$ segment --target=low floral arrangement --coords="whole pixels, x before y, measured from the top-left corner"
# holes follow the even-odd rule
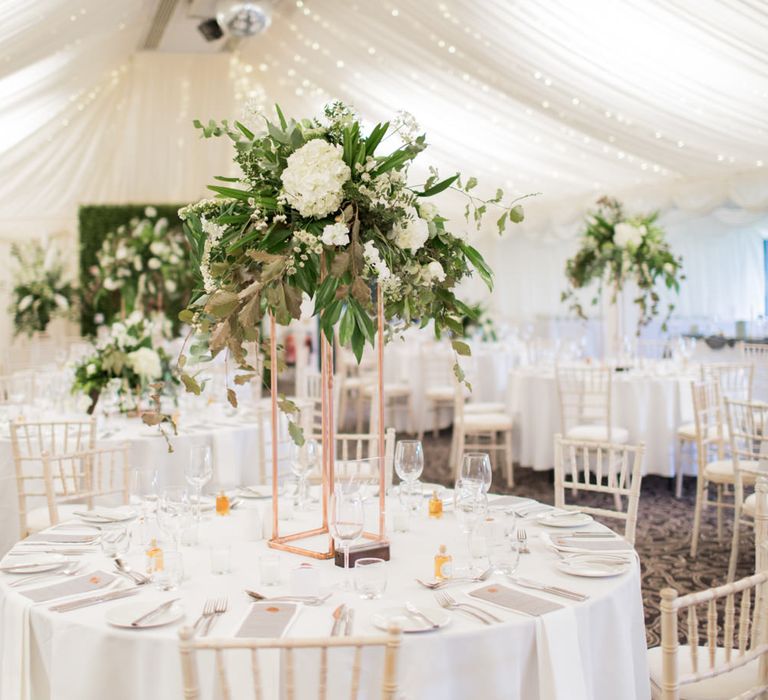
[[[643,216],[627,217],[620,202],[616,199],[604,197],[597,201],[598,208],[588,214],[586,229],[581,236],[581,246],[575,255],[566,262],[567,289],[562,293],[561,300],[570,302],[570,306],[581,318],[586,318],[584,310],[576,295],[576,290],[584,288],[596,280],[599,286],[591,304],[596,305],[601,297],[605,286],[609,287],[613,303],[628,280],[635,280],[639,292],[634,300],[640,311],[637,331],[658,315],[660,298],[654,287],[661,281],[669,289],[679,292],[680,281],[684,279],[682,272],[682,258],[673,254],[662,230],[656,222],[659,213]],[[663,331],[675,305],[670,303],[662,324]]]
[[[477,334],[482,342],[498,342],[498,333],[494,320],[486,308],[482,304],[470,305],[473,315],[468,315],[463,319],[464,335],[469,336]]]
[[[102,295],[119,292],[125,311],[140,310],[147,313],[153,310],[159,311],[172,306],[179,308],[187,303],[193,283],[193,276],[189,269],[188,248],[184,235],[180,228],[172,228],[165,217],[157,218],[157,211],[152,207],[146,207],[145,218],[133,218],[129,224],[120,226],[105,237],[97,254],[98,264],[91,267],[92,281],[90,291],[96,304]]]
[[[455,286],[475,269],[491,289],[492,272],[463,230],[451,227],[430,199],[451,187],[467,197],[466,217],[478,226],[489,208],[498,208],[498,231],[524,218],[518,199],[505,203],[502,189],[488,200],[475,197],[476,178],[462,179],[458,173],[442,180],[434,168],[424,183],[408,184],[408,167],[428,145],[412,116],[402,112],[391,122],[376,124],[368,133],[350,108],[338,102],[327,106],[322,119],[287,120],[278,106],[276,124],[262,115],[264,130],[256,134],[241,123],[194,122],[206,138],[225,135],[232,140],[242,175],[238,178],[216,178],[229,184],[209,186],[219,196],[185,207],[179,211],[201,274],[201,292],[180,316],[200,337],[191,347],[211,357],[226,350],[243,374],[235,377],[236,384],[248,381],[253,370],[246,361],[244,342],[259,340],[259,323],[266,312],[282,325],[299,318],[303,295],[314,299],[314,311],[326,336],[332,340],[336,326],[341,345],[351,347],[359,362],[366,342],[374,342],[375,288],[382,291],[385,318],[392,324],[433,323],[437,337],[446,331],[454,333],[454,351],[468,355],[461,320],[469,309],[454,295]],[[199,394],[200,387],[192,375],[181,375],[187,389]],[[397,143],[383,154],[381,146],[393,137]],[[234,391],[228,388],[229,401],[235,402]],[[296,425],[293,439],[301,441]],[[464,380],[457,362],[455,372]],[[292,410],[284,401],[283,410]]]
[[[157,331],[151,321],[138,312],[134,312],[126,320],[113,323],[108,334],[96,343],[92,354],[84,358],[75,366],[72,393],[88,396],[92,400],[87,413],[93,413],[102,391],[112,383],[119,384],[117,391],[121,410],[137,409],[140,398],[160,383],[169,384],[178,383],[171,370],[170,359],[166,352],[152,340]]]
[[[21,245],[11,245],[11,255],[17,264],[13,272],[12,303],[8,310],[14,315],[15,336],[24,333],[31,337],[35,332],[44,332],[53,318],[75,319],[76,311],[74,307],[76,299],[74,285],[66,279],[61,253],[55,244],[49,243],[44,246],[38,240]]]

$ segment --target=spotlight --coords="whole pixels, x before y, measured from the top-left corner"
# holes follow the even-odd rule
[[[205,20],[198,25],[198,29],[205,39],[208,42],[219,40],[223,35],[223,31],[217,20],[214,17],[209,19]]]
[[[217,7],[217,19],[219,27],[235,37],[241,38],[255,36],[263,32],[270,26],[271,18],[269,3],[250,0],[219,0]]]

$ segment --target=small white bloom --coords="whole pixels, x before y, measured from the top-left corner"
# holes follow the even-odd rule
[[[330,246],[342,246],[346,245],[350,242],[348,225],[341,223],[333,223],[335,224],[326,225],[323,230],[321,239],[324,244]]]
[[[103,324],[105,319],[103,314],[101,313],[96,313],[93,318],[95,325],[99,325]]]
[[[646,232],[646,226],[635,226],[626,222],[622,222],[615,225],[614,230],[614,245],[624,248],[637,247],[642,243],[642,239]]]
[[[177,284],[174,280],[170,279],[166,279],[164,284],[166,291],[172,294],[177,290]]]
[[[426,267],[426,272],[429,278],[430,282],[434,281],[443,282],[446,277],[444,270],[440,262],[436,261],[431,261]]]
[[[133,266],[136,271],[141,272],[143,269],[143,263],[141,257],[137,255],[136,257],[135,255],[133,262]]]
[[[665,272],[670,275],[674,274],[676,270],[676,266],[671,263],[665,263],[663,267],[664,271]]]
[[[157,211],[155,207],[149,206],[145,208],[144,213],[146,217],[153,218],[157,215]]]
[[[404,250],[417,251],[425,244],[429,236],[429,231],[427,222],[419,217],[413,209],[409,216],[405,221],[396,223],[393,227],[392,232],[392,237],[397,246]]]
[[[178,255],[174,254],[172,254],[169,258],[169,262],[174,265],[179,263],[180,259]]]
[[[161,261],[157,258],[153,257],[148,260],[147,265],[150,269],[155,270],[160,269],[162,265]]]
[[[119,288],[120,284],[117,281],[110,277],[107,277],[103,283],[104,288],[109,291],[113,291]]]
[[[118,247],[115,253],[116,259],[121,260],[127,258],[129,253],[128,249],[125,245],[121,243]]]
[[[91,363],[89,363],[86,368],[86,373],[88,377],[95,375],[97,371],[97,368],[95,364]]]
[[[427,221],[432,221],[439,213],[437,208],[434,204],[426,202],[419,204],[418,208],[419,216]]]
[[[31,305],[33,301],[33,297],[31,295],[27,295],[22,298],[18,305],[18,310],[23,311],[27,309]]]
[[[62,295],[58,293],[54,293],[54,300],[57,306],[61,309],[65,310],[69,308],[69,303],[67,299]]]
[[[160,378],[162,374],[162,365],[159,355],[153,350],[149,348],[143,347],[127,355],[127,361],[135,373],[145,380],[152,380]]]

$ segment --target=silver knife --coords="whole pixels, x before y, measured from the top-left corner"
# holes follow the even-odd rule
[[[48,609],[57,612],[65,612],[125,597],[132,596],[140,592],[138,588],[128,589],[115,591],[97,596],[52,606]]]
[[[346,614],[346,606],[347,605],[343,604],[338,607],[342,609],[340,609],[338,615],[334,617],[334,621],[331,632],[331,636],[337,636],[342,622]]]
[[[516,577],[511,580],[521,586],[550,593],[556,595],[574,600],[581,601],[587,600],[588,596],[554,586],[543,584],[528,579]]]
[[[436,623],[414,605],[406,600],[405,607],[406,611],[412,615],[419,617],[425,621],[431,628],[436,629],[440,626]]]
[[[354,616],[354,609],[349,608],[347,611],[346,617],[345,632],[345,636],[351,636],[353,628]]]
[[[176,598],[165,602],[141,616],[130,623],[132,627],[138,627],[161,614],[171,607],[171,606],[180,599]]]

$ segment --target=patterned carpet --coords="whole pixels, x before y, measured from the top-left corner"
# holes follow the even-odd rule
[[[647,639],[650,646],[659,644],[660,627],[659,608],[659,591],[668,585],[683,594],[725,582],[730,550],[730,517],[726,514],[723,542],[717,543],[714,509],[704,515],[698,557],[691,560],[689,553],[696,480],[687,478],[684,487],[683,498],[679,500],[674,497],[672,480],[657,475],[643,478],[636,538],[636,547],[641,559],[643,597],[644,601]],[[530,497],[543,502],[552,503],[553,497],[552,472],[535,472],[531,469],[515,467],[516,484],[512,492],[503,487],[503,474],[497,470],[491,491]],[[452,485],[453,479],[448,466],[450,434],[445,432],[436,439],[426,435],[424,441],[425,461],[424,480]],[[754,573],[754,544],[751,532],[743,531],[739,563],[738,577]],[[610,520],[604,523],[611,526]]]

